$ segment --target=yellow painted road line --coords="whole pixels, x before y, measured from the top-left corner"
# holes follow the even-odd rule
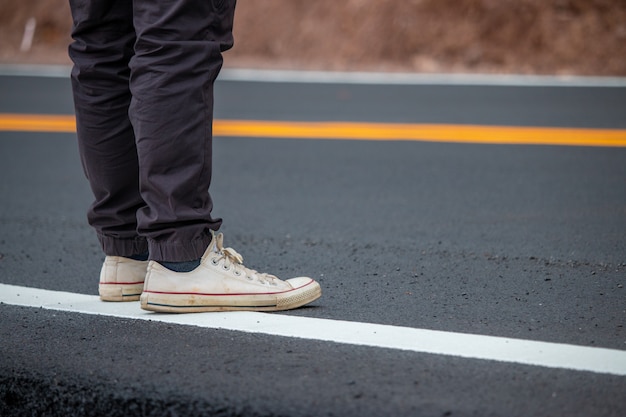
[[[553,127],[527,127],[435,124],[369,123],[361,122],[301,122],[238,120],[221,120],[214,121],[214,136],[320,139],[419,141],[466,143],[547,145],[626,147],[626,129],[559,128]],[[73,115],[46,115],[0,114],[0,130],[9,131],[52,132],[76,132],[75,120]]]
[[[0,131],[13,131],[36,132],[48,132],[71,133],[76,131],[75,117],[72,115],[50,115],[28,114],[0,114]]]
[[[604,129],[487,126],[469,125],[419,124],[340,122],[303,122],[220,120],[215,122],[214,132],[218,136],[265,137],[282,138],[352,139],[361,140],[390,140],[506,144],[529,144],[626,147],[626,130]]]

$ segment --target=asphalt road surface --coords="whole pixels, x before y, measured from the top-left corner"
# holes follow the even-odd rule
[[[224,218],[225,242],[243,254],[247,265],[285,277],[306,274],[318,279],[324,296],[309,307],[280,315],[377,324],[626,351],[626,151],[624,147],[459,144],[444,142],[335,140],[219,137],[214,140],[213,214]],[[626,376],[317,340],[51,310],[0,303],[0,415],[232,416],[626,416]],[[457,124],[626,129],[626,83],[621,86],[558,85],[405,83],[276,82],[224,79],[216,87],[216,118],[233,120],[332,121]],[[102,255],[84,216],[91,197],[79,163],[75,134],[0,130],[0,284],[95,295]],[[65,77],[0,76],[0,114],[73,114],[69,80]]]

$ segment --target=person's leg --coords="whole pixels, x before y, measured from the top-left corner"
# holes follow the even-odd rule
[[[137,234],[136,211],[145,204],[139,194],[138,163],[134,135],[128,115],[130,99],[128,62],[133,53],[135,34],[132,22],[132,2],[125,0],[70,0],[73,19],[73,41],[68,50],[74,64],[71,76],[77,124],[77,135],[82,164],[95,198],[88,212],[88,220],[96,231],[106,257],[101,270],[99,289],[100,297],[107,301],[129,301],[138,300],[142,290],[146,272],[147,262],[127,258],[147,257],[147,241]]]
[[[233,45],[232,28],[235,2],[224,0],[134,0],[134,25],[136,32],[135,54],[131,60],[130,86],[132,94],[130,116],[135,134],[139,158],[141,193],[146,205],[138,210],[138,232],[148,239],[150,259],[162,262],[179,262],[199,260],[211,241],[211,231],[219,228],[221,220],[211,218],[212,203],[208,190],[211,178],[213,99],[213,85],[222,65],[221,53]]]
[[[231,47],[234,1],[218,0],[164,0],[158,1],[134,0],[135,27],[137,35],[135,54],[130,63],[132,100],[130,114],[135,133],[140,164],[140,180],[142,196],[147,205],[138,211],[139,232],[148,238],[150,260],[140,301],[142,309],[165,312],[186,312],[244,310],[274,311],[295,308],[317,299],[321,294],[321,286],[311,278],[301,277],[283,281],[272,275],[257,272],[244,266],[242,257],[231,248],[224,248],[222,235],[213,233],[220,225],[220,220],[211,218],[212,203],[208,191],[211,178],[211,149],[213,102],[213,84],[222,65],[221,52]],[[180,273],[172,269],[174,263],[189,263]]]
[[[135,36],[132,19],[132,2],[127,0],[70,0],[73,19],[73,42],[69,48],[69,54],[74,63],[71,77],[77,124],[77,135],[82,164],[95,198],[88,214],[89,224],[95,228],[105,254],[111,256],[129,256],[147,252],[147,241],[137,234],[136,212],[144,203],[139,191],[138,161],[133,130],[128,115],[131,98],[129,87],[129,61],[132,55]]]

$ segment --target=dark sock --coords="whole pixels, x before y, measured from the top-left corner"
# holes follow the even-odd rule
[[[147,261],[149,256],[149,253],[147,252],[138,254],[128,256],[128,258],[138,261]]]
[[[180,262],[176,262],[156,261],[165,267],[170,270],[177,272],[189,272],[195,269],[200,265],[201,259],[196,259],[198,260]]]

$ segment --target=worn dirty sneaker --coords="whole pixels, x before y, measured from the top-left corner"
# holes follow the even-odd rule
[[[135,301],[139,300],[143,287],[148,264],[148,261],[139,261],[128,258],[116,256],[106,256],[100,273],[99,292],[101,300],[106,301]]]
[[[242,256],[231,248],[223,248],[223,234],[215,234],[211,243],[204,254],[198,267],[190,272],[174,272],[154,261],[149,262],[144,288],[140,300],[141,309],[159,312],[173,312],[178,313],[220,311],[277,311],[298,308],[321,297],[321,288],[317,282],[307,277],[294,278],[283,281],[272,275],[255,271],[244,266]]]

